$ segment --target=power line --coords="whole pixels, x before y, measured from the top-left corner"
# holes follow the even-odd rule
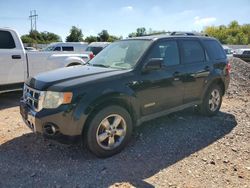
[[[31,21],[31,31],[36,30],[37,30],[37,21],[38,15],[36,14],[36,10],[32,10],[31,9],[29,18]]]

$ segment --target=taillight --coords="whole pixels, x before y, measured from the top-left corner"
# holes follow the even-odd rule
[[[231,66],[232,65],[228,62],[226,65],[226,73],[229,74],[230,74]]]
[[[92,52],[89,54],[89,58],[92,59],[94,58],[94,54]]]

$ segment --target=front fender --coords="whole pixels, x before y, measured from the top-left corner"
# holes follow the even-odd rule
[[[79,120],[83,121],[83,126],[85,125],[88,118],[92,113],[93,112],[102,108],[103,106],[108,105],[114,104],[119,105],[125,108],[133,117],[131,118],[136,118],[137,116],[136,110],[134,105],[132,103],[134,96],[130,93],[128,92],[114,91],[108,90],[110,91],[104,91],[100,93],[96,92],[96,91],[92,93],[81,96],[77,102],[74,112],[74,117]]]

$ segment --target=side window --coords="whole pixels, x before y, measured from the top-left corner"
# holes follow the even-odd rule
[[[55,47],[53,51],[61,51],[61,47],[57,46],[58,47]]]
[[[212,60],[216,60],[225,59],[226,57],[225,51],[223,49],[219,43],[215,40],[204,40],[204,42],[203,42],[207,52],[209,56]]]
[[[203,49],[201,45],[198,41],[194,40],[183,40],[182,42],[181,40],[181,45],[182,53],[183,63],[186,64],[191,63],[195,63],[204,62],[205,60],[205,54]]]
[[[6,31],[0,31],[0,42],[1,40],[0,45],[0,49],[12,49],[16,47],[15,44],[14,40],[10,32]]]
[[[62,49],[62,51],[74,51],[74,48],[71,46],[63,46]]]
[[[164,62],[165,65],[167,66],[176,65],[180,64],[179,54],[177,42],[175,41],[163,41],[154,45],[153,49],[150,52],[148,59],[153,58],[163,58]]]
[[[246,55],[250,55],[250,51],[245,51],[241,54]]]

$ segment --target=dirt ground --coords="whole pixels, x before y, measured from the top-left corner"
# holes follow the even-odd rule
[[[240,79],[233,79],[232,85],[223,100],[222,108],[218,115],[210,118],[202,116],[189,109],[148,122],[136,129],[129,145],[119,154],[107,159],[99,159],[77,145],[63,145],[53,141],[44,139],[39,135],[33,134],[24,124],[19,113],[18,102],[22,92],[13,92],[0,95],[0,187],[124,187],[202,187],[231,187],[250,188],[250,95],[248,86],[243,85],[239,93],[236,82]],[[250,84],[248,79],[245,84]]]

